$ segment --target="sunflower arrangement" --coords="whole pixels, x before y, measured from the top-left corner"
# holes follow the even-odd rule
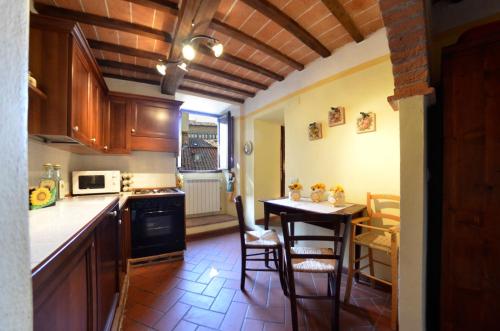
[[[325,191],[326,187],[327,186],[323,183],[319,182],[311,186],[311,190],[314,191]]]
[[[344,189],[342,185],[337,184],[336,186],[330,188],[330,191],[334,193],[344,193]]]
[[[46,187],[38,187],[31,192],[30,197],[30,202],[31,204],[30,209],[37,209],[47,207],[55,204],[55,190],[51,191]]]
[[[293,191],[298,190],[302,190],[303,188],[302,184],[298,183],[300,182],[294,182],[296,183],[292,183],[288,186],[289,190]]]

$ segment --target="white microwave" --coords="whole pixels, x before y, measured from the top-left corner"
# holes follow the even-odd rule
[[[72,171],[72,191],[73,195],[99,194],[110,193],[120,193],[121,176],[120,171]]]

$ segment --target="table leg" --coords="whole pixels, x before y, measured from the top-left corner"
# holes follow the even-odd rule
[[[359,245],[355,245],[355,260],[359,259],[361,252],[361,246]],[[356,237],[357,235],[361,234],[361,230],[362,230],[360,226],[357,226],[355,232]],[[354,274],[354,278],[357,284],[358,282],[359,284],[359,272],[358,272]],[[359,261],[355,262],[355,269],[358,270],[359,270],[360,265],[360,261],[358,260]]]

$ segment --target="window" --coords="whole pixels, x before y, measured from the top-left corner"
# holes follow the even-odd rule
[[[229,113],[219,116],[210,115],[196,112],[189,112],[185,111],[182,113],[181,128],[180,156],[178,160],[178,166],[180,171],[213,171],[229,169],[233,166],[233,157],[232,136],[233,132],[232,125],[233,120]]]

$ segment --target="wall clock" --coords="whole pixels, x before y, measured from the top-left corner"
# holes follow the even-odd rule
[[[253,149],[253,145],[251,141],[247,141],[247,143],[246,141],[243,147],[243,150],[246,155],[250,155],[252,153]]]

